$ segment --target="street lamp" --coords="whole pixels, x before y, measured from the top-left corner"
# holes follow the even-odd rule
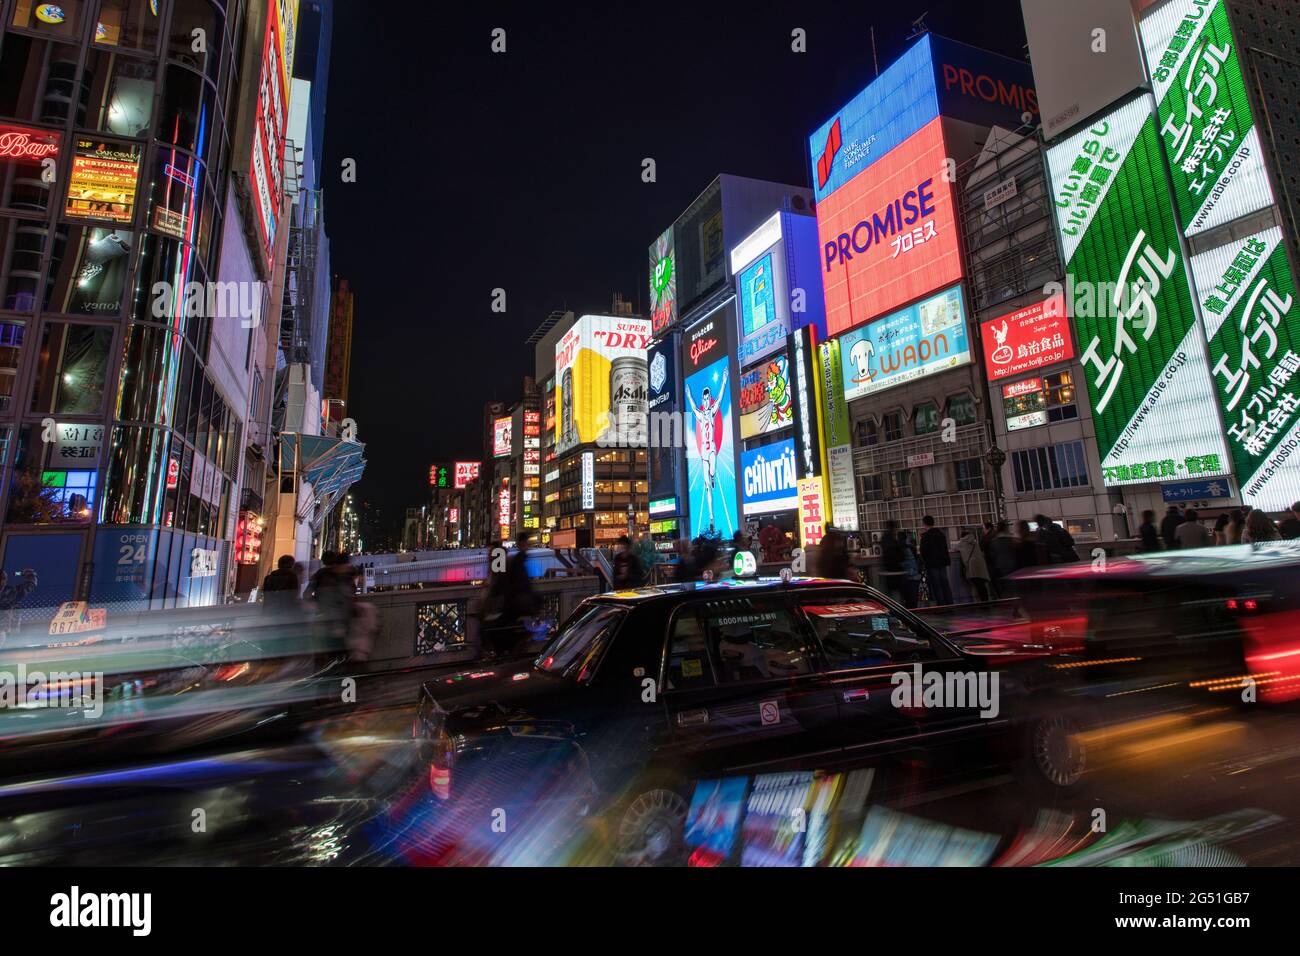
[[[635,509],[633,500],[629,500],[627,507],[628,536],[630,540],[635,535]]]
[[[993,471],[995,488],[995,516],[997,520],[1001,520],[1003,516],[1003,501],[1002,478],[1001,470],[1007,459],[1006,453],[994,442],[985,452],[985,459]]]

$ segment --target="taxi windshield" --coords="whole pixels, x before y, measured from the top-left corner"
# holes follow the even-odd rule
[[[595,604],[584,611],[580,611],[554,639],[534,662],[534,666],[542,671],[585,681],[592,674],[619,623],[627,613],[625,609],[608,605]]]

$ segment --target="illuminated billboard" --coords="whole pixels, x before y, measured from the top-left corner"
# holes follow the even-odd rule
[[[127,224],[133,222],[142,152],[140,145],[118,144],[83,138],[75,139],[65,212],[70,217]]]
[[[739,365],[748,366],[782,349],[789,333],[807,325],[813,325],[821,338],[826,334],[816,218],[782,210],[775,213],[732,248],[730,255],[731,270],[736,279],[738,323]]]
[[[1078,334],[1105,484],[1110,485],[1227,475],[1228,460],[1206,356],[1205,341],[1194,308],[1165,176],[1164,163],[1150,95],[1143,94],[1050,146],[1047,159],[1068,283],[1067,304]]]
[[[645,416],[648,387],[647,350],[651,334],[651,323],[644,319],[624,316],[584,315],[557,341],[555,354],[556,378],[555,392],[559,416],[556,440],[557,455],[582,444],[597,441],[609,426],[637,415]]]
[[[480,462],[466,462],[456,461],[454,465],[454,473],[453,488],[462,489],[468,486],[470,482],[478,479],[480,472]]]
[[[958,285],[846,333],[839,338],[840,358],[846,402],[875,393],[912,380],[966,364],[970,359],[963,293]]]
[[[685,426],[686,433],[690,539],[708,532],[722,536],[723,541],[731,538],[738,526],[734,444],[733,439],[732,404],[733,383],[729,381],[729,356],[720,352],[717,360],[686,377],[684,387],[687,410]]]
[[[1241,64],[1223,0],[1172,0],[1141,21],[1141,34],[1152,76],[1152,89],[1156,98],[1160,132],[1163,139],[1179,215],[1185,234],[1192,236],[1273,204],[1274,200],[1264,163],[1260,134],[1249,104]]]
[[[985,368],[990,380],[996,380],[1039,368],[1075,357],[1064,304],[1064,295],[1060,294],[981,323],[981,336]]]
[[[442,489],[451,488],[453,479],[451,468],[444,464],[435,464],[430,467],[429,479],[429,483],[431,487]]]
[[[263,37],[263,52],[249,169],[249,181],[255,214],[254,219],[265,263],[274,261],[274,246],[284,192],[283,169],[294,33],[297,15],[297,0],[277,0],[268,5],[266,25]]]
[[[823,436],[826,448],[827,470],[825,489],[829,502],[833,525],[842,530],[854,531],[858,529],[856,491],[852,457],[852,441],[844,387],[840,341],[835,338],[818,344],[817,372],[820,386]]]
[[[677,321],[676,271],[673,238],[673,228],[669,227],[650,248],[649,275],[652,334],[657,335]]]
[[[833,336],[960,279],[963,273],[953,188],[943,175],[948,156],[940,119],[936,118],[873,164],[871,174],[858,176],[819,203],[817,213],[828,334]]]
[[[1300,308],[1281,230],[1274,227],[1193,256],[1191,264],[1209,343],[1209,361],[1220,411],[1227,429],[1229,450],[1244,502],[1270,512],[1286,509],[1300,497],[1300,343]]]
[[[44,159],[57,157],[61,141],[61,133],[46,130],[0,123],[0,161],[29,163],[39,166]]]
[[[783,429],[793,424],[794,415],[788,358],[782,353],[741,373],[739,400],[740,409],[740,432],[743,440]]]
[[[743,498],[743,513],[747,516],[773,513],[797,508],[799,503],[795,448],[793,439],[785,439],[777,442],[743,452],[741,459]]]
[[[494,419],[493,426],[493,457],[509,457],[513,452],[513,425],[511,416],[505,416]]]

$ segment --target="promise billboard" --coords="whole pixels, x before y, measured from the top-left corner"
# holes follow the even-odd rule
[[[1195,312],[1164,171],[1164,164],[1150,96],[1144,93],[1052,145],[1046,152],[1069,291],[1067,304],[1077,329],[1106,486],[1227,474],[1228,457],[1206,359],[1205,341]]]
[[[963,273],[952,184],[943,176],[948,156],[940,119],[936,118],[872,165],[871,175],[860,175],[818,203],[817,219],[822,259],[828,335],[837,335],[881,314],[959,280]]]

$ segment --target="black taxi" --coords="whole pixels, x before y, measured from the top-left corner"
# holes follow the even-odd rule
[[[656,861],[671,853],[685,815],[688,781],[708,776],[844,768],[901,753],[946,753],[967,764],[1018,759],[1050,784],[1064,789],[1076,784],[1084,768],[1069,739],[1072,727],[1056,713],[1036,725],[1023,701],[1043,698],[1025,691],[1050,690],[1048,670],[984,642],[977,651],[962,648],[874,589],[845,580],[774,578],[673,585],[599,595],[583,602],[536,659],[491,664],[428,681],[422,688],[414,730],[429,786],[438,801],[474,800],[489,805],[580,795],[608,822],[609,839],[620,861]]]

